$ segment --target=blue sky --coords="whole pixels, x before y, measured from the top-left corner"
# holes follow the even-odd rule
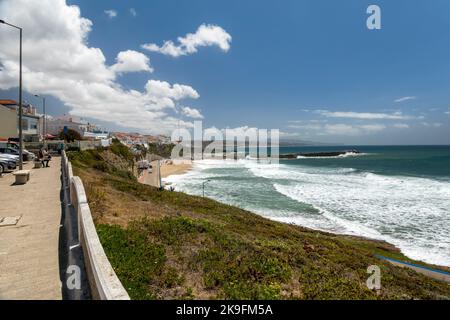
[[[143,53],[150,58],[153,73],[141,72],[124,74],[117,80],[125,89],[142,90],[149,78],[192,86],[201,97],[186,104],[201,111],[205,127],[240,127],[279,128],[286,138],[312,141],[357,144],[450,144],[450,96],[450,2],[444,0],[426,1],[319,1],[255,1],[209,1],[205,0],[187,1],[100,1],[76,0],[67,2],[80,7],[81,16],[92,21],[93,25],[87,41],[90,46],[102,49],[108,65],[114,64],[118,52],[132,49]],[[143,43],[161,44],[166,40],[173,40],[195,32],[202,23],[220,26],[232,37],[231,48],[226,52],[215,46],[198,48],[198,52],[177,58],[141,49]],[[371,4],[378,4],[382,13],[382,30],[368,30],[366,26],[366,9]],[[49,109],[54,115],[71,109],[56,99],[51,101]],[[121,129],[120,122],[101,122],[113,129]],[[110,18],[104,10],[114,10],[118,15]],[[137,12],[135,16],[130,12],[131,7]]]

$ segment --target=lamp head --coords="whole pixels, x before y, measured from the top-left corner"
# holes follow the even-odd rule
[[[0,19],[0,22],[1,24],[5,24],[5,21]]]

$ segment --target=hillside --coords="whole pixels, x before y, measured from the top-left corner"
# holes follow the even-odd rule
[[[375,253],[410,261],[395,248],[387,243],[354,237],[329,234],[269,220],[247,211],[208,199],[176,192],[162,191],[139,183],[131,173],[132,161],[127,148],[115,143],[111,149],[96,151],[72,152],[68,154],[74,168],[74,174],[82,178],[100,238],[107,254],[118,276],[133,299],[378,299],[450,299],[450,286],[418,274],[413,271],[395,267],[376,258]],[[369,290],[366,285],[367,269],[369,265],[379,265],[382,271],[381,288],[379,293]]]

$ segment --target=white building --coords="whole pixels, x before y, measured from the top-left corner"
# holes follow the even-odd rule
[[[77,131],[82,137],[84,134],[84,132],[89,131],[90,124],[77,116],[67,115],[61,116],[47,119],[47,123],[46,125],[47,129],[47,133],[53,135],[59,135],[61,131],[63,131],[65,127],[72,130]]]
[[[0,138],[5,139],[13,138],[17,139],[19,134],[18,103],[13,100],[0,100]],[[23,111],[22,122],[21,124],[24,141],[39,141],[42,136],[42,126],[39,124],[42,116],[36,113],[36,109],[31,105],[27,103],[23,103]]]
[[[109,138],[109,134],[108,132],[98,131],[88,132],[90,131],[85,131],[83,134],[83,138],[90,139],[100,140],[107,139]]]

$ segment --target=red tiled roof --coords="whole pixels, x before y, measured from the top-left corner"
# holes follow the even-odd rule
[[[0,100],[0,104],[5,105],[18,105],[18,102],[14,100],[10,100],[6,99],[4,100]]]

